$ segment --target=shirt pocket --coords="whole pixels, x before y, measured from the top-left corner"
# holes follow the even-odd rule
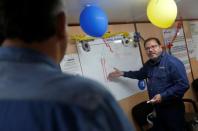
[[[156,80],[159,85],[166,85],[168,83],[169,79],[169,77],[167,76],[169,76],[167,71],[164,69],[158,69],[154,74],[154,76]]]

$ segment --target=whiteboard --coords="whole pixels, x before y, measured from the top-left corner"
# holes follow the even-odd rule
[[[107,75],[114,70],[114,67],[119,69],[123,71],[135,70],[139,70],[142,65],[139,47],[134,47],[133,44],[125,45],[123,45],[121,41],[107,43],[106,45],[102,39],[98,39],[91,42],[89,42],[90,48],[91,50],[88,52],[84,51],[80,42],[79,44],[78,42],[77,47],[80,61],[81,65],[82,71],[83,76],[93,79],[103,84],[114,96],[117,100],[120,100],[132,95],[136,93],[141,91],[138,87],[138,80],[127,78],[121,77],[116,79],[112,81],[107,80]]]

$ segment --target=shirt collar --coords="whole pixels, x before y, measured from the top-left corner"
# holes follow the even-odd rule
[[[39,52],[32,49],[26,48],[7,47],[0,47],[0,61],[16,61],[25,62],[23,63],[27,62],[44,63],[54,68],[56,68],[60,70],[60,66],[55,63],[52,59],[45,55]]]
[[[156,60],[151,60],[150,58],[149,62],[152,66],[153,65],[159,64],[162,58],[165,54],[164,50],[158,57]]]

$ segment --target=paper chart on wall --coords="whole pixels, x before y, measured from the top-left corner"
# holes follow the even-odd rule
[[[133,44],[125,46],[120,42],[116,42],[116,43],[112,42],[108,43],[105,44],[103,40],[101,39],[100,39],[90,42],[89,41],[90,49],[92,49],[88,52],[84,51],[80,43],[77,46],[78,51],[81,65],[82,66],[82,70],[83,76],[93,79],[103,84],[114,96],[117,100],[120,100],[141,91],[138,88],[138,80],[127,78],[121,77],[113,81],[111,81],[107,80],[107,75],[115,69],[112,68],[117,68],[123,71],[134,70],[139,70],[139,69],[142,65],[141,58],[139,50],[139,47],[133,47]]]
[[[182,61],[185,67],[187,73],[190,73],[191,72],[189,58],[188,59],[188,54],[185,41],[183,31],[182,27],[181,30],[180,28],[177,34],[177,36],[173,43],[172,43],[173,45],[171,49],[171,54],[176,57]],[[175,28],[171,29],[164,29],[163,32],[164,42],[166,45],[170,43],[173,38],[175,34],[176,30]]]
[[[65,73],[76,75],[82,75],[82,72],[79,59],[78,54],[66,54],[62,60],[60,64],[61,68],[61,70]]]
[[[192,21],[194,22],[190,22],[190,26],[192,38],[193,49],[194,49],[196,60],[198,60],[198,22],[196,21]]]

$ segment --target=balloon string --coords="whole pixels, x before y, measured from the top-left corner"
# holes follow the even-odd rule
[[[112,54],[113,52],[113,51],[111,47],[108,42],[107,43],[105,39],[103,39],[104,44],[105,42],[106,48],[107,46]]]
[[[181,17],[179,22],[178,22],[176,27],[176,31],[171,41],[171,42],[168,43],[167,47],[169,50],[170,52],[171,47],[172,49],[173,43],[175,40],[178,34],[178,33],[182,26],[182,17]]]

